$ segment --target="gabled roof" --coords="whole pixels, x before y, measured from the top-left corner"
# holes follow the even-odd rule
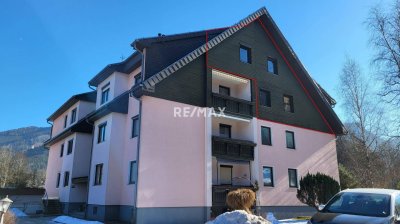
[[[245,18],[233,26],[225,29],[217,35],[213,36],[205,43],[191,51],[187,54],[179,59],[168,65],[158,72],[149,76],[146,76],[141,86],[135,85],[131,90],[132,95],[135,95],[143,90],[148,90],[152,91],[155,85],[160,82],[205,53],[255,20],[259,20],[261,25],[267,24],[270,29],[271,33],[268,33],[268,37],[276,39],[275,45],[280,47],[287,63],[293,64],[295,68],[292,71],[304,89],[307,89],[307,94],[314,105],[321,109],[320,113],[325,121],[325,115],[332,125],[334,125],[333,130],[336,134],[343,134],[347,132],[344,127],[344,126],[333,110],[331,106],[336,103],[333,98],[314,81],[306,70],[281,32],[267,11],[265,7],[263,7]],[[144,38],[136,40],[133,45],[141,50],[153,42],[167,40],[178,37],[184,38],[185,34],[180,35],[178,34],[171,37],[166,37]],[[196,32],[191,35],[199,35],[201,32]],[[187,34],[190,38],[190,34]]]
[[[127,74],[131,73],[134,69],[138,68],[141,64],[142,57],[140,53],[136,51],[135,52],[123,61],[118,63],[109,64],[104,68],[95,76],[89,81],[89,85],[97,87],[101,82],[108,78],[111,74],[115,72],[119,72]]]
[[[96,91],[90,91],[92,92],[81,93],[83,94],[78,94],[73,96],[69,99],[60,107],[51,115],[47,119],[47,121],[53,121],[77,102],[80,101],[92,102],[96,102]]]
[[[267,11],[265,7],[263,7],[250,15],[233,26],[226,29],[218,35],[199,47],[192,51],[188,54],[182,58],[168,66],[159,72],[144,80],[143,84],[145,88],[150,89],[154,86],[159,82],[166,78],[192,61],[202,55],[208,50],[209,50],[217,45],[227,38],[231,36],[238,31],[262,15],[267,14]],[[140,44],[140,39],[138,41]]]

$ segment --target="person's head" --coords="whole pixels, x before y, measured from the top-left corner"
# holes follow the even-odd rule
[[[240,189],[229,192],[227,196],[226,202],[229,208],[233,210],[244,210],[249,213],[251,213],[250,209],[254,203],[255,201],[256,196],[254,192],[252,190],[248,189]]]

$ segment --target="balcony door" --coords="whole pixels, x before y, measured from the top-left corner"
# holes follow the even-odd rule
[[[232,185],[232,166],[221,165],[220,168],[220,172],[219,183],[222,185]]]

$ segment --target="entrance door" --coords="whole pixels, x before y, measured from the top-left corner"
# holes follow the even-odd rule
[[[221,185],[231,185],[232,183],[232,166],[221,165],[220,168],[220,176],[219,180]]]

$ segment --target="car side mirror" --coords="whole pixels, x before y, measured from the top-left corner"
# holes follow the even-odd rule
[[[325,206],[326,205],[322,204],[318,206],[318,211],[322,211],[324,208]]]

